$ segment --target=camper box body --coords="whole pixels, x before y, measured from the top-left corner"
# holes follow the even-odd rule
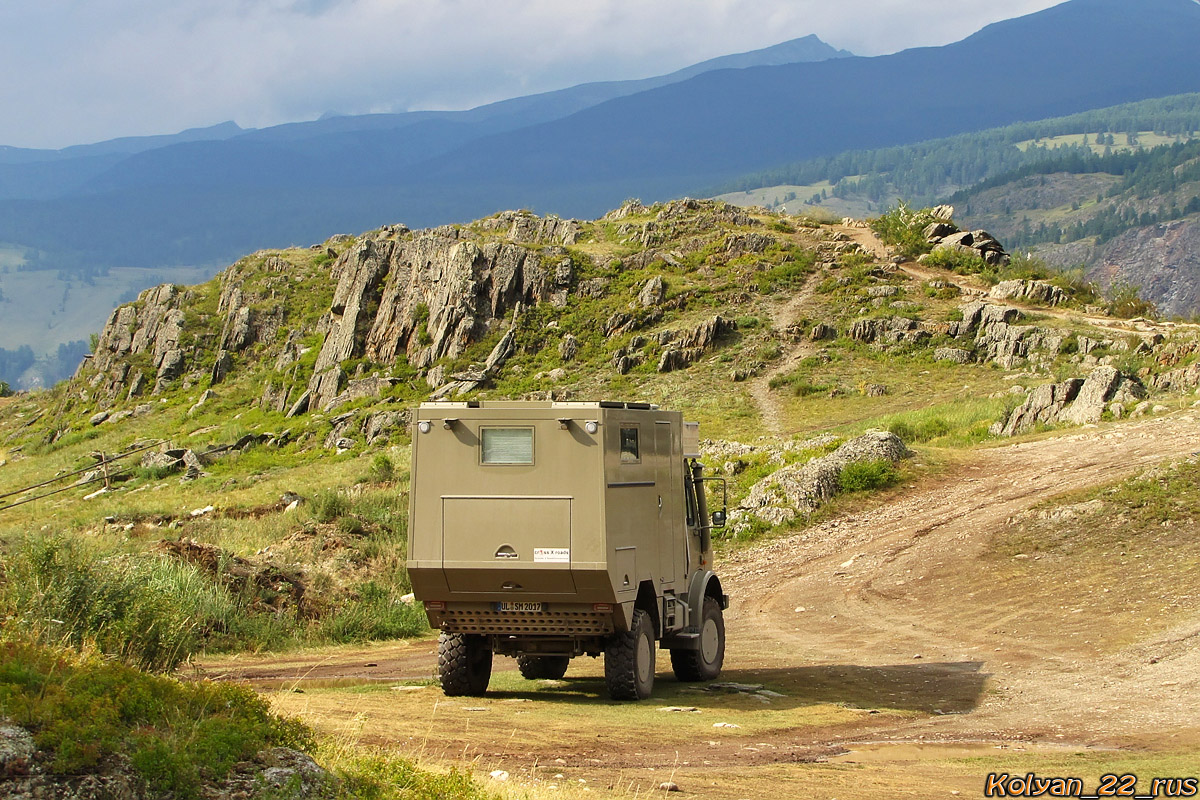
[[[494,652],[576,655],[602,653],[605,636],[629,629],[636,606],[653,616],[656,637],[664,648],[689,646],[688,611],[698,610],[706,594],[727,602],[711,569],[706,512],[694,459],[698,458],[698,427],[684,423],[679,413],[631,403],[481,403],[429,403],[421,406],[414,421],[408,569],[417,599],[424,601],[431,625],[444,631],[490,636]]]

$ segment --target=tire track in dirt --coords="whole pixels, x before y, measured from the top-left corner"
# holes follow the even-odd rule
[[[1074,646],[1065,647],[1053,628],[1000,634],[1038,610],[1035,599],[1008,597],[995,607],[978,609],[969,597],[955,594],[987,581],[964,579],[988,564],[981,559],[991,539],[1012,516],[1058,494],[1112,482],[1168,460],[1183,458],[1200,449],[1200,422],[1191,414],[1176,415],[981,451],[957,470],[959,477],[920,487],[884,509],[841,518],[743,552],[724,568],[726,584],[736,601],[729,613],[730,662],[782,666],[798,652],[819,662],[880,666],[933,657],[947,664],[975,665],[991,674],[994,691],[970,714],[939,717],[893,730],[896,739],[937,735],[949,738],[1071,736],[1085,739],[1151,721],[1167,729],[1195,728],[1191,713],[1170,703],[1171,692],[1152,686],[1135,670],[1122,680],[1112,677],[1137,659],[1138,649],[1171,649],[1170,642],[1189,641],[1200,628],[1200,614],[1154,640],[1095,659],[1083,658]],[[1129,703],[1128,697],[1150,698],[1153,702]]]

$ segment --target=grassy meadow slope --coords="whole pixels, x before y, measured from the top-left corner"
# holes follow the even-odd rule
[[[897,259],[868,229],[700,200],[647,206],[632,202],[596,221],[582,222],[568,245],[524,235],[547,221],[517,213],[457,227],[454,239],[479,249],[513,244],[534,264],[570,278],[560,293],[480,321],[465,348],[419,367],[405,353],[424,353],[432,321],[394,358],[371,361],[360,351],[337,365],[347,376],[387,378],[327,406],[288,415],[313,373],[336,306],[335,287],[366,242],[398,247],[423,235],[396,228],[330,240],[317,248],[254,252],[205,284],[145,293],[130,309],[144,316],[166,294],[179,300],[178,348],[185,366],[134,389],[137,374],[161,369],[149,351],[133,352],[51,389],[0,399],[0,633],[5,641],[84,649],[152,671],[182,670],[199,659],[230,675],[257,661],[313,660],[304,673],[341,658],[381,661],[390,641],[409,638],[406,684],[428,685],[424,614],[404,600],[409,435],[404,412],[456,374],[471,373],[512,332],[509,358],[466,398],[648,399],[700,421],[710,467],[728,479],[738,519],[719,546],[723,558],[735,564],[766,544],[823,541],[841,518],[902,501],[910,489],[955,482],[959,468],[998,443],[989,429],[1037,387],[1113,367],[1153,393],[1135,408],[1105,407],[1100,425],[1119,432],[1118,416],[1150,417],[1189,404],[1200,341],[1192,327],[1110,317],[1089,287],[1057,277],[1026,260],[999,269],[965,258]],[[419,691],[397,711],[407,692],[339,686],[340,677],[310,694],[276,697],[277,708],[305,716],[322,737],[325,762],[346,764],[340,775],[380,775],[402,767],[369,759],[419,755],[472,768],[506,761],[462,757],[478,741],[462,731],[434,754],[423,741],[365,735],[345,713],[346,703],[417,724],[438,712]],[[779,522],[756,516],[750,496],[769,490],[773,473],[802,465],[872,427],[889,429],[916,449],[917,458],[841,475],[842,497]],[[931,719],[934,705],[867,694],[848,702],[849,685],[832,677],[826,693],[786,717],[761,717],[753,698],[734,696],[720,707],[755,737],[868,724],[877,706],[888,724]],[[1052,278],[1063,292],[1055,305],[987,300],[1005,310],[1007,340],[1029,346],[1004,351],[958,331],[997,280]],[[1038,551],[1061,558],[1071,532],[1034,518],[993,542],[984,559]],[[1158,487],[1119,488],[1102,500],[1136,509],[1143,494],[1163,520],[1191,520],[1194,509],[1159,497],[1184,492],[1195,471],[1188,466]],[[272,320],[241,350],[224,350],[232,308],[241,306],[249,320]],[[878,227],[903,251],[924,224],[893,220]],[[1131,509],[1128,537],[1136,540],[1159,517]],[[773,762],[730,783],[745,790],[780,767]],[[1046,573],[1017,575],[1024,592],[1048,586]],[[148,448],[111,464],[108,491],[97,460]],[[591,707],[595,676],[585,670],[577,687]],[[115,342],[123,332],[116,312],[100,342]],[[962,683],[964,709],[988,689]],[[727,322],[708,340],[694,335],[718,316]],[[1078,546],[1089,558],[1112,543],[1090,539]],[[898,692],[919,692],[919,680],[902,673]],[[526,697],[508,675],[499,676],[501,691]],[[664,692],[681,705],[696,703],[672,684]],[[1054,438],[1053,425],[1040,425],[1027,441]],[[776,677],[785,693],[808,691],[790,678]],[[539,705],[534,716],[550,727],[557,720]],[[222,380],[213,381],[223,351],[228,356]],[[619,775],[605,774],[614,792],[623,791]],[[165,449],[177,454],[164,460],[142,459]],[[531,791],[547,791],[548,775],[533,782]],[[1180,615],[1194,606],[1174,598]],[[298,733],[287,741],[311,748]],[[1130,636],[1148,635],[1129,622]]]

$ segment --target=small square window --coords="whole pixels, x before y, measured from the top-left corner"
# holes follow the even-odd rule
[[[640,463],[639,437],[639,431],[637,427],[622,427],[620,430],[620,457],[621,463]]]
[[[481,433],[481,458],[483,464],[533,464],[533,428],[482,428]]]

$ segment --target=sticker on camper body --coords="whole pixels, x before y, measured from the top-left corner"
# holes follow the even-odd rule
[[[570,563],[570,548],[534,548],[534,562],[565,563]]]

